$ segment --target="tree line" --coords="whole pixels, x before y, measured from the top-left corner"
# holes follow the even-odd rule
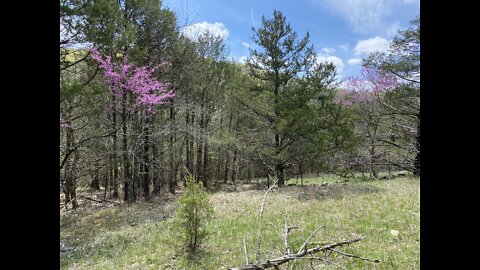
[[[350,173],[363,172],[378,178],[378,171],[403,169],[418,174],[420,170],[419,65],[419,18],[413,22],[413,27],[397,34],[389,52],[372,54],[364,62],[365,70],[363,78],[350,78],[345,85],[351,85],[342,95],[333,64],[317,62],[308,34],[300,38],[280,11],[274,11],[272,17],[262,17],[262,26],[252,29],[255,46],[244,64],[229,61],[225,41],[220,37],[207,32],[195,39],[184,36],[174,12],[163,7],[161,0],[60,0],[60,184],[66,203],[76,208],[78,204],[76,192],[79,186],[87,182],[94,190],[103,187],[104,197],[133,202],[141,198],[148,200],[164,190],[174,194],[176,188],[184,185],[188,174],[206,187],[276,175],[279,187],[285,185],[286,179],[299,175],[320,172]]]

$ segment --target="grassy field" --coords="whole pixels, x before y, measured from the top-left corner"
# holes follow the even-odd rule
[[[73,251],[61,253],[61,269],[225,269],[246,264],[243,249],[244,236],[250,261],[254,260],[256,236],[258,227],[258,214],[265,190],[254,189],[256,184],[238,186],[238,192],[231,192],[231,186],[209,195],[215,210],[215,217],[209,226],[211,234],[198,253],[185,256],[176,240],[178,229],[173,226],[172,218],[176,207],[174,198],[168,197],[152,201],[113,207],[90,207],[61,215],[61,242],[74,247]],[[419,269],[420,259],[420,237],[419,178],[402,177],[389,180],[341,182],[336,178],[323,178],[305,179],[306,186],[298,185],[273,189],[269,194],[264,214],[264,223],[262,239],[262,260],[283,255],[284,247],[282,235],[270,223],[283,227],[285,210],[288,214],[289,224],[299,226],[290,233],[290,245],[295,252],[307,237],[320,225],[325,225],[325,229],[320,229],[312,241],[330,243],[359,235],[366,236],[364,240],[340,249],[346,252],[373,259],[380,259],[381,263],[374,263],[342,257],[331,257],[334,262],[347,269]],[[310,260],[298,260],[293,269],[310,269]],[[338,267],[324,265],[314,269],[337,269]],[[294,178],[288,183],[295,183]],[[319,183],[330,183],[323,186]]]

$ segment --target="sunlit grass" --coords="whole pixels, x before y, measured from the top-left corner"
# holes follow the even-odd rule
[[[211,193],[210,199],[214,205],[215,217],[210,224],[210,235],[200,252],[186,256],[176,238],[178,231],[172,224],[175,204],[173,200],[161,203],[137,203],[133,205],[81,211],[75,214],[69,213],[61,218],[61,242],[75,247],[74,251],[61,253],[61,269],[224,269],[245,264],[243,249],[243,238],[245,237],[250,261],[254,261],[258,224],[258,214],[264,191],[252,189],[243,191]],[[325,225],[312,240],[327,243],[338,241],[361,234],[365,239],[342,249],[347,252],[374,259],[381,259],[378,264],[345,258],[334,257],[334,261],[348,269],[418,269],[420,261],[420,245],[419,182],[418,178],[403,177],[390,180],[341,182],[341,179],[329,178],[328,185],[321,186],[317,185],[293,186],[273,189],[269,194],[264,214],[262,237],[262,260],[284,254],[284,246],[282,236],[269,222],[283,228],[285,210],[288,214],[289,224],[299,226],[290,234],[290,245],[295,252],[307,237],[320,225]],[[309,260],[300,260],[293,269],[309,269]],[[310,181],[321,185],[321,178]],[[392,235],[392,230],[398,231],[398,236]],[[332,265],[320,269],[335,269]]]

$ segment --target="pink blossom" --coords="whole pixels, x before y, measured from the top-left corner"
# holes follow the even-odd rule
[[[60,120],[60,128],[62,129],[71,128],[71,125],[67,124],[61,117]]]
[[[163,62],[156,66],[151,67],[147,66],[139,67],[134,68],[133,64],[129,63],[127,55],[124,58],[122,64],[116,64],[111,62],[111,56],[106,56],[104,60],[100,55],[96,48],[91,49],[92,58],[99,63],[104,72],[104,80],[111,88],[112,94],[122,97],[128,90],[136,96],[137,104],[134,106],[147,106],[147,111],[152,112],[152,106],[160,104],[163,104],[163,100],[174,97],[175,95],[172,90],[167,90],[167,86],[155,79],[153,73],[157,70],[167,64],[167,62]]]
[[[345,81],[346,91],[345,100],[349,100],[349,102],[343,101],[343,105],[348,107],[354,104],[368,103],[372,102],[380,95],[390,90],[394,89],[397,85],[397,80],[395,76],[386,73],[376,69],[370,68],[362,68],[362,77],[353,76],[349,78]]]

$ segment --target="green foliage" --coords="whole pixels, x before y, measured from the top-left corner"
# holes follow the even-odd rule
[[[296,32],[292,30],[289,22],[287,22],[286,17],[282,12],[275,10],[271,19],[262,16],[262,27],[257,29],[253,28],[254,34],[251,40],[263,49],[262,50],[250,49],[250,56],[246,61],[251,70],[253,76],[262,80],[271,82],[271,89],[268,90],[277,92],[279,87],[286,84],[289,80],[298,75],[299,72],[308,70],[314,62],[313,46],[309,46],[309,32],[303,38],[299,38]]]
[[[251,95],[248,100],[242,98],[246,108],[254,113],[253,116],[258,119],[255,140],[256,150],[269,162],[274,162],[279,174],[287,164],[322,162],[321,157],[349,148],[355,143],[353,131],[353,119],[349,111],[342,108],[334,103],[334,90],[336,86],[336,70],[333,64],[316,63],[312,47],[309,43],[309,33],[301,39],[292,29],[285,16],[280,11],[274,11],[273,18],[269,19],[262,17],[262,27],[254,30],[252,41],[258,45],[259,49],[251,49],[247,63],[251,76],[261,82],[256,85],[250,85]]]
[[[179,197],[178,201],[179,207],[176,214],[176,221],[182,233],[183,242],[186,246],[188,251],[196,251],[208,234],[207,227],[208,222],[212,219],[213,211],[213,207],[208,198],[208,195],[201,182],[196,182],[194,178],[189,174],[186,181],[186,187],[184,193]]]

